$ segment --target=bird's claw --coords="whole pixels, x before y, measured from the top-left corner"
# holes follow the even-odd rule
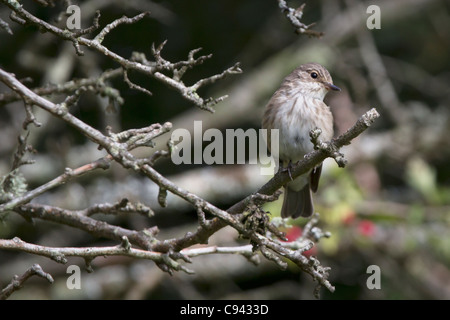
[[[280,171],[282,172],[286,172],[287,170],[290,179],[291,181],[295,180],[292,178],[291,171],[292,167],[292,163],[290,160],[287,166],[288,167],[282,167],[280,164]]]

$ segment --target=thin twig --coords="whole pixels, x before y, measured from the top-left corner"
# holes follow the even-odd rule
[[[54,280],[51,275],[43,271],[39,264],[35,264],[27,270],[23,275],[19,276],[14,276],[10,284],[3,289],[0,293],[0,300],[4,300],[8,298],[12,293],[18,290],[23,287],[24,283],[32,276],[36,275],[45,279],[49,282],[53,284]],[[0,243],[5,240],[0,239]],[[1,243],[0,246],[1,248]]]
[[[166,63],[167,61],[161,59],[155,63],[143,63],[147,60],[143,54],[134,54],[135,57],[140,56],[140,59],[127,59],[113,52],[106,47],[102,45],[104,38],[115,28],[123,24],[130,24],[135,23],[141,20],[149,14],[148,12],[142,13],[130,18],[124,16],[112,22],[100,31],[94,39],[89,39],[81,36],[80,31],[75,31],[63,30],[36,17],[23,8],[17,1],[0,0],[12,10],[16,18],[15,21],[22,23],[27,23],[38,26],[44,30],[53,34],[65,40],[72,42],[76,50],[77,54],[82,55],[81,46],[85,46],[96,51],[120,64],[124,70],[135,70],[160,81],[166,85],[176,90],[186,99],[198,107],[210,112],[215,112],[211,107],[223,100],[225,96],[214,99],[205,99],[199,96],[196,92],[196,87],[186,85],[178,79],[180,72],[184,73],[185,68],[191,68],[201,63],[211,56],[203,56],[199,58],[192,57],[199,50],[195,49],[189,53],[188,60],[176,63]],[[168,70],[173,72],[173,78],[160,72],[164,70]],[[144,88],[136,85],[132,85],[133,88],[148,93]],[[240,73],[227,71],[224,75],[219,75],[219,79],[228,74]],[[94,26],[91,31],[97,29],[96,22],[94,18]],[[162,46],[160,46],[158,53],[162,50]],[[210,80],[207,83],[215,82]],[[131,82],[126,82],[130,85]]]
[[[299,8],[295,9],[292,8],[287,5],[286,1],[282,0],[278,0],[278,4],[281,10],[292,25],[294,27],[297,34],[303,34],[307,35],[311,37],[315,37],[320,38],[325,34],[322,32],[315,31],[309,29],[315,25],[315,23],[308,25],[304,24],[301,20],[303,15],[303,11],[306,4],[302,4]]]
[[[62,247],[55,247],[43,246],[25,242],[16,237],[16,238],[9,240],[0,239],[0,247],[1,249],[25,252],[46,257],[63,264],[67,263],[67,257],[80,257],[85,259],[92,260],[97,257],[112,256],[125,256],[140,259],[146,259],[165,264],[172,269],[184,271],[189,274],[195,273],[193,271],[181,265],[173,259],[175,257],[180,260],[181,255],[174,255],[132,248],[127,245],[127,241],[122,241],[118,246],[100,247],[88,247],[84,248],[80,247]],[[182,261],[189,261],[185,257]]]

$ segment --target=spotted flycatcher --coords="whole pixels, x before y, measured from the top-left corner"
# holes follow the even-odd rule
[[[338,87],[334,85],[328,70],[318,63],[307,63],[298,67],[284,79],[280,87],[272,96],[266,107],[262,123],[263,129],[279,129],[279,151],[280,167],[290,169],[291,164],[297,162],[314,149],[313,144],[310,139],[310,130],[320,128],[322,132],[320,138],[328,142],[333,136],[333,118],[329,107],[322,101],[329,90],[341,91]],[[284,200],[280,215],[285,218],[290,216],[295,219],[300,216],[305,217],[310,217],[314,213],[311,191],[316,192],[317,190],[322,167],[322,162],[309,172],[287,183],[284,187]],[[271,143],[269,131],[267,144],[270,148]]]

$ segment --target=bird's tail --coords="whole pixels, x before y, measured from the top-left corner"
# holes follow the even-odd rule
[[[313,214],[314,210],[311,193],[310,184],[308,183],[299,191],[293,190],[287,186],[285,187],[284,198],[282,207],[281,212],[281,217],[286,218],[290,216],[294,219],[300,216],[305,217],[309,217]]]

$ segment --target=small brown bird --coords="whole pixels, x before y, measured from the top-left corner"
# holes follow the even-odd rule
[[[327,69],[318,63],[307,63],[298,67],[284,79],[280,87],[273,95],[267,105],[263,116],[262,129],[279,129],[279,154],[280,168],[290,169],[291,164],[300,160],[308,153],[312,151],[314,147],[309,134],[312,129],[319,128],[323,131],[320,136],[320,140],[329,141],[333,136],[333,118],[329,107],[322,101],[329,90],[341,91],[339,87],[335,86]],[[311,193],[317,191],[322,165],[321,163],[308,173],[298,177],[285,185],[284,201],[280,215],[285,218],[290,216],[295,219],[300,216],[305,217],[311,216],[314,211]],[[267,144],[269,149],[271,144],[269,131]]]

